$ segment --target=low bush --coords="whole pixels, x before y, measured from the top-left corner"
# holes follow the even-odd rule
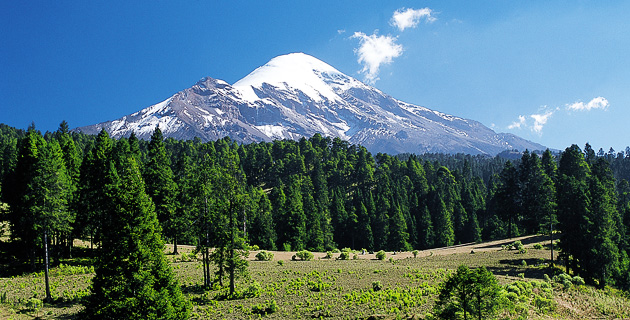
[[[373,291],[379,291],[383,289],[383,286],[381,282],[379,281],[375,281],[373,282],[372,283],[372,287]]]
[[[542,244],[538,243],[537,243],[533,245],[533,248],[539,250],[543,249],[543,248]]]
[[[260,252],[256,254],[255,258],[259,261],[269,261],[273,260],[274,254],[270,252],[264,251],[260,251]]]
[[[386,258],[386,254],[385,251],[381,250],[376,253],[376,258],[379,260],[384,260]]]
[[[263,304],[257,304],[253,306],[252,307],[252,313],[255,314],[265,315],[274,313],[278,311],[278,307],[276,301],[274,300],[268,300]]]
[[[307,250],[301,250],[303,251],[298,251],[296,254],[297,257],[304,261],[309,261],[313,260],[314,254]]]
[[[342,251],[337,259],[340,260],[349,260],[349,257],[350,253],[346,251]]]

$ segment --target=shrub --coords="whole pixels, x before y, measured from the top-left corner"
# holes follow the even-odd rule
[[[256,314],[265,315],[277,312],[278,308],[277,304],[275,300],[269,300],[265,301],[265,304],[259,304],[252,306],[252,313]]]
[[[564,283],[565,281],[569,281],[569,283],[572,279],[568,274],[564,273],[559,273],[561,274],[558,274],[553,277],[553,281],[557,283]]]
[[[379,281],[375,281],[373,282],[372,283],[372,287],[373,291],[379,291],[383,289],[383,286],[381,282]]]
[[[537,295],[536,295],[533,302],[535,307],[542,313],[544,314],[550,311],[556,310],[555,309],[555,301],[552,299],[548,299],[544,297]]]
[[[287,252],[291,251],[291,244],[289,243],[284,243],[283,245],[283,249],[286,253]]]
[[[244,297],[248,298],[252,298],[259,297],[262,291],[262,287],[261,286],[258,282],[254,281],[246,290],[243,294]]]
[[[336,248],[332,250],[332,253],[339,253],[340,251],[340,250]]]
[[[354,254],[353,256],[353,260],[358,260],[358,258],[359,258],[357,254]]]
[[[533,245],[533,248],[539,250],[543,249],[543,246],[539,243],[537,243]]]
[[[297,257],[304,261],[309,261],[313,260],[313,253],[307,250],[301,250],[303,251],[298,251],[296,254]]]
[[[327,251],[326,254],[325,259],[331,259],[333,258],[333,254],[332,251]]]
[[[414,257],[415,258],[416,258],[419,252],[418,250],[413,250],[412,253]]]
[[[273,253],[265,251],[260,251],[260,252],[255,255],[257,256],[255,256],[258,261],[270,261],[273,259],[274,255]]]
[[[29,298],[31,299],[27,300],[26,305],[27,309],[37,312],[39,309],[43,307],[43,301],[39,299],[35,298]]]
[[[386,258],[386,254],[385,251],[381,250],[376,253],[376,258],[379,260],[384,260]]]
[[[324,282],[320,279],[319,278],[317,282],[313,281],[309,281],[308,286],[310,290],[316,292],[320,292],[327,289],[331,287],[331,284],[329,283]]]
[[[562,282],[562,284],[565,290],[566,290],[570,289],[573,285],[571,281],[567,279]]]
[[[527,266],[527,262],[524,260],[521,261],[521,266],[526,267]]]
[[[579,276],[574,276],[571,280],[571,282],[575,285],[585,285],[585,282],[583,278]]]
[[[251,252],[252,251],[256,251],[260,250],[260,249],[258,245],[254,245],[250,247]]]
[[[552,281],[551,280],[549,276],[550,275],[544,274],[543,277],[544,281],[548,283]]]
[[[284,261],[282,260],[278,260],[277,262],[279,266],[283,266],[284,265]]]
[[[342,251],[337,259],[340,260],[349,260],[349,252],[343,251]]]

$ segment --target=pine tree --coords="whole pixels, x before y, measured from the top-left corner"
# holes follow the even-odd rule
[[[257,244],[261,249],[272,250],[276,250],[276,244],[275,246],[276,237],[275,228],[272,213],[273,210],[269,199],[264,191],[259,188],[255,188],[252,192],[251,198],[254,203],[255,212],[249,233],[249,238],[252,244]]]
[[[418,233],[417,231],[418,239],[417,244],[419,249],[426,249],[434,247],[434,241],[435,237],[432,220],[429,210],[426,205],[423,205],[420,210],[420,217],[417,224]]]
[[[109,172],[113,175],[109,180],[114,182],[106,187],[111,206],[106,213],[104,221],[102,243],[95,265],[96,273],[92,281],[92,294],[86,299],[84,317],[90,319],[187,319],[190,312],[190,305],[183,296],[163,252],[164,246],[160,234],[161,230],[150,198],[145,192],[145,187],[138,166],[133,158],[129,158],[126,168],[118,178],[115,169]]]
[[[156,127],[149,143],[147,162],[144,169],[143,176],[146,183],[146,191],[152,199],[156,207],[156,212],[165,235],[173,240],[174,246],[174,254],[177,254],[177,239],[178,231],[175,225],[175,199],[177,191],[177,186],[174,181],[172,170],[170,167],[170,159],[164,145],[162,131]]]
[[[360,235],[360,239],[359,244],[361,248],[366,248],[371,251],[374,251],[373,236],[371,226],[370,218],[367,209],[363,203],[361,202],[358,209],[358,219],[357,234]]]
[[[431,201],[433,209],[433,223],[435,235],[434,244],[437,247],[441,247],[450,246],[454,244],[455,237],[452,223],[451,218],[451,214],[445,204],[443,200],[436,194],[434,194]]]
[[[511,238],[518,235],[518,231],[517,224],[521,216],[521,198],[522,200],[519,184],[519,179],[517,170],[510,161],[507,161],[500,175],[500,183],[497,191],[495,195],[498,208],[498,214],[502,219],[508,223],[507,236]]]
[[[286,225],[286,229],[285,234],[281,236],[287,244],[290,244],[292,250],[299,251],[305,249],[306,221],[303,205],[303,199],[301,189],[302,180],[297,176],[290,177],[290,182],[287,189],[287,195],[284,210],[287,219],[283,221]]]
[[[588,181],[590,178],[590,169],[584,158],[583,154],[577,145],[573,145],[570,147],[566,148],[561,157],[558,173],[559,177],[557,188],[557,202],[558,200],[557,212],[559,224],[558,229],[562,232],[560,245],[567,269],[576,268],[583,255],[588,254],[589,250],[584,247],[588,245],[584,242],[583,236],[587,231],[587,223],[585,220],[590,214],[591,207],[588,186]]]
[[[400,208],[398,205],[393,207],[394,210],[390,216],[389,225],[389,231],[388,244],[389,250],[398,251],[407,251],[411,249],[411,248],[408,242],[409,236],[406,223]]]
[[[77,235],[89,234],[91,241],[91,247],[96,243],[100,242],[103,221],[106,211],[110,204],[108,199],[105,195],[104,187],[108,184],[111,177],[113,142],[106,131],[102,130],[98,135],[94,146],[86,155],[82,163],[77,203],[77,214],[75,228]]]
[[[588,222],[587,233],[582,234],[584,245],[588,246],[589,252],[583,256],[583,263],[588,275],[598,279],[600,286],[602,287],[611,282],[618,269],[619,251],[618,245],[620,241],[617,223],[620,219],[617,218],[618,212],[616,206],[617,201],[616,196],[615,183],[608,162],[603,158],[598,158],[593,165],[592,174],[590,181],[591,210],[589,212],[590,216],[586,217]]]
[[[25,193],[21,196],[22,222],[23,229],[16,230],[22,239],[34,247],[29,248],[34,251],[43,248],[44,255],[43,259],[44,265],[46,300],[50,302],[51,298],[48,269],[50,253],[49,247],[50,239],[57,234],[66,234],[70,232],[73,216],[68,210],[71,188],[71,182],[66,171],[61,150],[55,139],[47,143],[43,141],[37,151],[38,155],[31,174],[27,176]],[[37,136],[39,132],[32,132]],[[32,239],[25,238],[32,235]]]
[[[12,239],[19,242],[24,248],[31,263],[31,267],[34,271],[36,259],[39,235],[34,228],[36,221],[36,217],[32,209],[33,205],[32,199],[29,195],[30,189],[33,187],[32,182],[37,173],[39,162],[46,144],[40,132],[35,129],[34,125],[31,125],[26,134],[19,142],[18,149],[18,157],[15,169],[8,179],[10,188],[6,191],[7,202],[11,209],[8,216]]]

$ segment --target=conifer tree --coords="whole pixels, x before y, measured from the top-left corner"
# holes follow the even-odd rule
[[[77,215],[75,224],[76,234],[83,234],[87,233],[90,237],[91,247],[96,243],[100,242],[103,220],[110,204],[104,189],[111,177],[109,173],[112,167],[113,147],[113,142],[109,135],[105,130],[101,130],[96,139],[94,147],[87,153],[82,163],[81,169],[78,200],[77,205]]]
[[[250,228],[249,237],[251,243],[259,245],[260,249],[272,250],[276,250],[276,244],[275,246],[276,237],[275,228],[272,214],[273,210],[269,199],[264,191],[259,188],[254,188],[252,192],[251,198],[254,203],[255,212],[253,216],[252,224]]]
[[[426,249],[434,247],[434,240],[435,236],[433,226],[431,215],[426,205],[422,205],[420,209],[420,216],[417,225],[418,233],[417,231],[418,239],[417,244],[419,249]]]
[[[170,160],[165,147],[161,130],[156,126],[149,143],[147,162],[144,169],[143,176],[146,183],[147,192],[154,202],[158,219],[166,236],[172,239],[174,244],[174,254],[177,254],[177,229],[175,225],[175,199],[177,191],[177,186],[174,181],[172,170],[170,166]]]
[[[407,227],[406,222],[399,206],[394,206],[392,214],[390,215],[389,228],[388,246],[390,250],[399,251],[407,251],[411,249],[411,248],[408,242],[409,237],[409,233],[406,231]]]
[[[584,220],[590,216],[590,210],[591,208],[588,187],[588,181],[590,178],[590,169],[580,149],[577,145],[566,148],[562,154],[558,171],[559,177],[557,189],[557,195],[558,203],[557,212],[559,224],[558,229],[562,232],[560,245],[567,269],[575,269],[582,255],[587,254],[589,250],[584,247],[587,245],[584,241],[583,236],[587,231],[587,221]]]
[[[137,164],[131,156],[119,177],[115,169],[109,171],[111,183],[106,186],[107,196],[112,203],[104,218],[101,246],[96,262],[96,273],[92,281],[92,293],[85,301],[85,318],[92,319],[187,319],[190,312],[190,305],[183,296],[163,252],[164,246],[160,234],[160,228],[151,198],[145,193],[145,186]]]
[[[36,261],[38,242],[39,237],[34,228],[36,221],[35,213],[32,209],[33,205],[32,199],[29,195],[29,189],[33,187],[32,182],[36,174],[46,143],[40,132],[35,129],[34,125],[31,125],[27,131],[26,135],[19,141],[18,150],[18,157],[15,169],[8,178],[10,188],[5,191],[7,200],[11,210],[8,215],[9,224],[11,232],[11,236],[14,241],[19,241],[25,250],[31,263],[31,267],[34,271]]]

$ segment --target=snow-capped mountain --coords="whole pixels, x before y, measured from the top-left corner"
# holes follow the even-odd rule
[[[129,136],[133,130],[139,138],[148,139],[157,125],[165,136],[180,139],[190,139],[197,137],[207,141],[228,136],[236,141],[246,143],[279,139],[298,139],[319,133],[325,136],[339,137],[352,143],[363,145],[373,153],[382,152],[393,154],[406,152],[413,153],[435,152],[481,154],[494,155],[506,149],[539,150],[545,147],[510,134],[497,133],[478,122],[449,115],[423,107],[403,102],[340,72],[331,66],[311,56],[301,53],[295,53],[277,57],[232,85],[217,79],[203,78],[192,87],[179,92],[162,102],[122,118],[75,129],[90,134],[96,134],[103,128],[116,138]]]

